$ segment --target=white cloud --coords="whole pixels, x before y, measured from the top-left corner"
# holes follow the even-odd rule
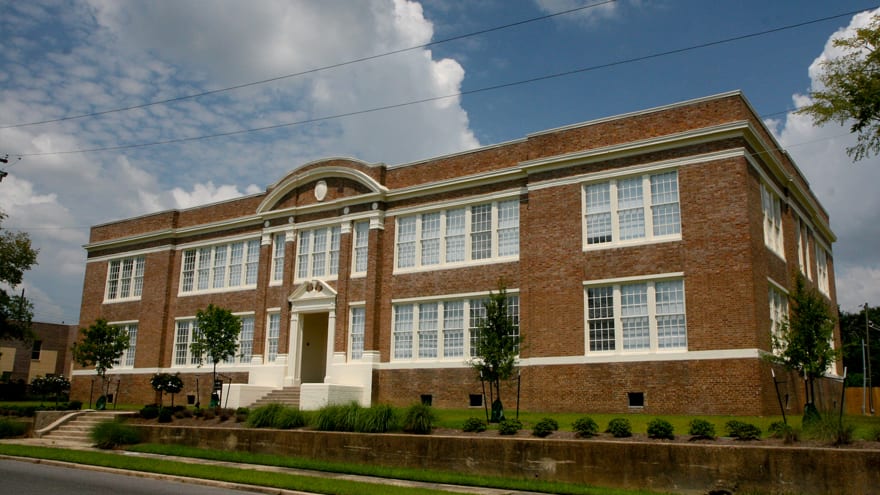
[[[216,186],[210,181],[205,184],[194,184],[192,191],[185,191],[180,188],[174,188],[171,193],[175,203],[175,208],[183,209],[211,203],[218,202],[239,197],[243,195],[235,185],[226,185]],[[251,185],[245,190],[258,192],[263,190],[254,185]]]
[[[592,24],[603,19],[615,18],[619,13],[619,2],[601,3],[602,0],[591,2],[599,5],[579,11],[570,15],[563,16],[558,19],[564,22],[569,22],[573,21],[588,24]],[[553,13],[565,11],[581,7],[586,4],[581,0],[534,0],[535,4],[546,13]],[[640,3],[633,0],[631,3]]]
[[[880,243],[880,197],[875,186],[880,182],[880,158],[876,157],[853,163],[843,150],[855,144],[856,140],[846,125],[828,124],[822,127],[813,126],[810,117],[790,113],[783,123],[777,124],[780,143],[789,150],[808,179],[813,190],[830,215],[832,228],[839,238],[833,247],[838,300],[843,310],[854,311],[865,301],[872,305],[880,305],[880,253],[876,250]],[[831,39],[842,36],[851,36],[856,28],[866,26],[872,14],[864,13],[855,16],[849,26],[835,33],[809,69],[814,89],[818,89],[819,62],[839,55],[841,50],[831,45]],[[797,94],[792,96],[796,106],[802,106],[808,102],[808,96]]]

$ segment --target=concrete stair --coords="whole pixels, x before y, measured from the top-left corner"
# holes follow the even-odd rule
[[[98,423],[114,420],[120,416],[138,414],[134,412],[98,411],[82,411],[65,418],[45,429],[36,433],[38,437],[51,443],[66,444],[91,445],[93,443],[90,436],[92,430]]]
[[[275,390],[257,400],[249,407],[253,408],[276,403],[297,408],[300,406],[300,386],[291,386]]]

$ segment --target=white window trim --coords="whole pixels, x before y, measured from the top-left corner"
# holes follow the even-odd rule
[[[195,368],[199,365],[192,363],[193,359],[191,348],[193,340],[193,336],[197,328],[197,320],[194,315],[189,317],[181,317],[175,318],[174,325],[174,331],[172,345],[172,351],[171,368]],[[187,322],[189,326],[186,346],[185,359],[185,364],[177,364],[177,353],[179,329],[180,322]]]
[[[686,353],[689,349],[689,343],[684,347],[660,348],[656,317],[656,297],[655,286],[656,282],[680,281],[682,285],[683,296],[682,303],[685,320],[685,340],[688,341],[686,300],[687,296],[686,284],[682,273],[667,273],[636,277],[624,277],[620,278],[589,281],[584,282],[583,296],[584,300],[584,356],[625,356],[651,354]],[[648,286],[647,298],[649,330],[649,347],[646,349],[624,350],[620,289],[621,285],[644,283]],[[590,350],[590,329],[588,288],[612,286],[613,290],[613,308],[615,328],[615,350]]]
[[[471,338],[470,313],[472,302],[486,300],[489,296],[488,292],[446,296],[439,298],[430,298],[426,297],[392,300],[392,311],[390,339],[390,361],[397,363],[418,362],[422,363],[433,362],[463,362],[471,359]],[[437,304],[437,322],[436,357],[419,358],[419,313],[421,304]],[[444,309],[446,303],[462,302],[462,355],[447,356],[444,353],[444,334],[445,328]],[[396,322],[396,312],[394,307],[408,305],[413,306],[411,358],[395,358],[396,350],[394,334],[394,329]],[[506,290],[508,297],[519,297],[519,290]],[[521,299],[517,305],[518,312],[517,317],[518,321],[522,322]],[[517,333],[521,332],[521,327]]]
[[[636,174],[626,175],[599,176],[602,178],[591,177],[589,182],[581,182],[581,208],[582,242],[583,251],[603,250],[613,248],[679,241],[682,239],[681,230],[681,219],[680,178],[677,168],[664,168],[642,171]],[[650,180],[651,176],[664,174],[675,171],[678,196],[676,203],[679,207],[679,233],[662,235],[655,236],[653,232],[653,223],[651,185]],[[643,204],[645,236],[641,238],[621,240],[617,189],[617,184],[623,180],[632,179],[637,177],[642,178]],[[609,186],[611,229],[612,240],[609,242],[588,244],[589,234],[587,224],[587,186],[608,182]]]
[[[116,363],[114,363],[114,368],[121,369],[130,369],[134,368],[134,360],[136,359],[137,345],[137,339],[139,332],[139,320],[128,320],[124,321],[108,322],[108,325],[118,327],[124,327],[127,332],[129,332],[129,342],[130,346],[125,350]],[[135,343],[134,347],[131,346],[130,329],[133,326],[137,327],[138,331],[135,336]],[[130,356],[133,364],[126,364]]]
[[[103,303],[108,304],[135,301],[142,299],[143,285],[146,268],[146,258],[143,254],[139,256],[129,256],[108,260],[107,265],[107,274],[105,282],[104,298]],[[128,260],[131,260],[132,264],[131,274],[128,278],[130,295],[126,297],[118,297],[110,298],[111,275],[113,272],[113,263],[118,264],[117,283],[115,293],[119,292],[123,280],[122,275],[123,263]],[[140,279],[140,291],[135,290],[137,280]],[[139,278],[137,275],[139,263],[141,267],[141,274]]]
[[[242,331],[240,332],[236,342],[238,346],[236,352],[231,361],[226,359],[225,359],[220,363],[218,363],[218,367],[237,367],[250,365],[253,354],[254,343],[253,338],[256,334],[256,321],[254,312],[242,312],[238,313],[232,313],[241,320],[248,318],[253,320],[253,334],[251,341],[251,356],[244,362],[241,361],[242,338],[243,332],[243,325],[242,327]]]
[[[282,327],[281,314],[280,310],[268,310],[266,314],[265,329],[264,354],[265,358],[264,362],[267,364],[275,364],[278,360],[279,352],[281,341],[281,331]],[[278,333],[274,356],[273,358],[270,353],[270,339],[272,338],[270,332],[272,316],[277,316],[278,320],[278,327],[277,331]]]
[[[816,283],[819,291],[826,296],[830,296],[830,281],[828,265],[828,252],[818,243],[816,243],[816,262],[817,266],[816,273]]]
[[[272,234],[270,278],[269,286],[277,286],[283,284],[284,274],[284,268],[286,255],[287,237],[287,233],[282,231]],[[280,238],[280,256],[278,252],[279,244]]]
[[[508,197],[487,201],[481,201],[452,205],[443,209],[426,210],[410,214],[396,216],[395,223],[393,273],[397,274],[476,266],[483,266],[489,264],[514,262],[520,259],[520,251],[521,229],[519,235],[517,252],[515,255],[499,256],[499,211],[498,207],[499,203],[516,201],[519,208],[518,197]],[[471,208],[483,205],[491,205],[491,254],[488,258],[473,259],[471,236],[473,236]],[[446,220],[448,211],[464,209],[464,261],[454,262],[446,262]],[[422,265],[421,255],[422,251],[422,215],[440,213],[439,250],[439,263]],[[415,264],[411,267],[399,267],[399,246],[398,237],[400,220],[405,218],[415,218]],[[518,211],[518,226],[521,225],[521,219]]]
[[[341,253],[343,229],[341,225],[337,223],[333,223],[305,228],[298,228],[296,231],[296,246],[292,255],[294,256],[293,265],[293,274],[294,282],[297,283],[304,281],[318,279],[328,281],[338,280],[341,267],[338,263],[341,258]],[[327,230],[326,246],[323,252],[325,256],[325,275],[317,276],[313,274],[313,257],[315,253],[312,249],[314,233],[319,230]],[[308,266],[307,274],[304,276],[300,276],[300,244],[303,232],[308,232],[310,245],[307,252]],[[339,259],[337,262],[336,273],[330,273],[331,267],[331,261],[333,229],[339,229],[339,241],[338,252]]]
[[[349,362],[359,362],[363,360],[366,344],[365,340],[366,320],[366,308],[365,304],[358,304],[356,305],[351,305],[349,310],[348,341],[347,357]],[[360,350],[360,357],[354,357],[353,335],[354,325],[354,310],[364,310],[363,332],[361,335],[363,340],[361,344],[363,346]]]
[[[358,220],[352,222],[351,235],[351,261],[350,274],[349,278],[360,278],[365,277],[368,269],[370,253],[369,252],[369,239],[371,228],[370,226],[371,222],[370,220]],[[365,246],[361,246],[365,249],[366,265],[368,267],[361,271],[357,271],[357,260],[358,262],[357,251],[358,246],[357,243],[357,225],[366,225],[366,242]]]
[[[781,349],[776,349],[773,345],[773,338],[781,338],[781,325],[786,322],[789,312],[788,300],[789,294],[787,290],[782,285],[777,283],[773,279],[768,279],[769,330],[771,337],[771,351],[775,353],[781,352]]]
[[[812,268],[812,262],[810,246],[810,239],[814,237],[812,230],[802,218],[798,218],[797,235],[798,262],[801,273],[809,280],[813,280],[814,276]]]
[[[255,246],[257,253],[257,273],[259,273],[260,254],[261,246],[260,238],[249,237],[225,242],[199,245],[180,250],[180,265],[178,285],[178,297],[249,290],[256,288],[258,279],[252,284],[247,284],[247,269],[250,246]],[[232,265],[232,245],[239,242],[243,244],[242,253],[240,280],[242,281],[241,285],[233,286],[228,285],[230,269]],[[198,289],[199,265],[198,252],[203,249],[209,249],[211,254],[207,264],[209,270],[208,279],[210,288],[204,289]],[[225,271],[223,287],[213,288],[216,249],[221,246],[226,248],[225,263],[223,267]],[[184,292],[185,263],[186,253],[191,251],[195,253],[193,272],[193,289]]]
[[[777,192],[762,182],[761,189],[764,240],[766,247],[783,260],[785,260],[782,203],[780,196]]]

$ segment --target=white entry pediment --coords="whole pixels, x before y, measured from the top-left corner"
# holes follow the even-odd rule
[[[335,307],[337,292],[328,284],[320,280],[312,280],[300,284],[291,294],[288,298],[292,312],[303,313],[325,311],[333,311]]]

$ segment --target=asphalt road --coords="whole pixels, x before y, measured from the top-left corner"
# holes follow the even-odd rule
[[[246,494],[253,495],[254,492],[217,488],[195,484],[161,480],[64,467],[10,460],[0,460],[0,493],[11,495],[92,495],[115,494],[138,495],[225,495]]]

